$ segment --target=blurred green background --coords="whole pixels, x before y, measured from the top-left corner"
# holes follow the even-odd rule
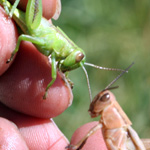
[[[115,85],[120,85],[118,89],[112,91],[120,104],[133,123],[133,127],[142,138],[150,138],[150,65],[150,0],[73,0],[62,0],[62,10],[60,18],[56,21],[52,22],[62,28],[67,35],[79,46],[86,52],[87,62],[106,67],[119,68],[124,69],[134,61],[135,65],[130,69],[128,74],[126,74],[115,83]],[[87,111],[90,103],[87,85],[84,73],[81,68],[69,72],[69,77],[74,83],[74,87],[73,92],[74,98],[72,106],[67,109],[63,114],[54,119],[58,126],[68,138],[70,140],[73,133],[77,128],[86,123],[95,120],[99,120],[99,117],[95,119],[91,119]],[[89,75],[92,92],[93,97],[100,91],[106,87],[120,72],[115,72],[95,69],[87,66],[86,68]]]

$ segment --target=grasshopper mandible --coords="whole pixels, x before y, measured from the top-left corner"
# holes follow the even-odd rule
[[[43,99],[46,99],[48,89],[52,86],[56,79],[56,75],[57,67],[60,71],[65,72],[70,71],[79,67],[81,67],[83,70],[86,76],[86,80],[87,80],[90,99],[92,102],[92,98],[91,91],[88,76],[86,69],[85,70],[84,65],[92,66],[100,69],[111,70],[124,71],[120,69],[107,68],[93,65],[94,64],[87,63],[85,62],[86,58],[84,51],[80,48],[72,41],[69,38],[59,27],[56,27],[43,17],[42,16],[42,1],[40,0],[28,0],[26,11],[25,13],[18,9],[17,10],[17,6],[20,0],[16,0],[14,4],[12,5],[6,0],[0,0],[0,4],[2,4],[3,5],[6,12],[10,17],[12,17],[21,29],[24,34],[21,34],[18,39],[15,50],[12,53],[10,59],[6,60],[8,64],[13,59],[14,55],[18,52],[21,40],[22,41],[28,41],[33,43],[40,52],[46,56],[50,56],[51,60],[52,68],[52,74],[51,72],[52,79],[48,85],[47,85]]]
[[[117,87],[109,87],[124,74],[122,72],[118,77],[109,84],[104,90],[97,94],[90,105],[89,110],[89,112],[92,118],[96,117],[100,115],[101,115],[101,118],[98,124],[91,129],[76,145],[70,145],[66,147],[70,149],[71,150],[77,150],[81,149],[87,140],[89,136],[93,135],[98,129],[102,129],[103,136],[108,149],[109,150],[146,150],[146,149],[143,144],[138,135],[131,126],[132,124],[128,117],[127,116],[124,112],[119,104],[116,100],[115,96],[109,90]],[[132,64],[126,69],[127,71],[132,65]]]

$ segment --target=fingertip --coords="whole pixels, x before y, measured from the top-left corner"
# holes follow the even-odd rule
[[[0,149],[3,149],[1,150],[6,149],[4,150],[9,149],[15,149],[13,150],[19,149],[24,150],[28,150],[28,148],[23,138],[19,132],[16,126],[11,122],[5,119],[0,117]]]
[[[53,19],[57,20],[59,18],[61,11],[61,0],[56,0],[56,8],[53,15],[52,16]]]
[[[54,16],[57,6],[57,0],[44,0],[46,1],[42,1],[43,9],[43,16],[48,19],[50,19]]]
[[[14,123],[2,118],[0,118],[0,147],[1,145],[5,146],[7,144],[6,142],[12,143],[15,142],[19,142],[21,146],[22,145],[23,145],[22,142],[24,142],[26,146],[30,149],[42,150],[47,149],[56,150],[63,149],[65,150],[65,146],[69,143],[67,139],[59,129],[56,125],[52,119],[42,119],[34,117],[33,117],[19,113],[16,112],[2,106],[3,112],[0,112],[1,114],[10,120],[14,122]],[[24,150],[24,145],[21,149],[18,143],[18,148],[14,148],[17,144],[16,145],[14,144],[13,150]],[[5,138],[6,140],[9,136],[9,140],[6,141]],[[4,134],[6,136],[3,138]],[[7,135],[8,133],[8,137]]]
[[[11,108],[23,113],[37,117],[44,118],[48,118],[55,117],[62,113],[69,105],[73,98],[72,92],[69,86],[65,80],[64,81],[65,77],[62,78],[62,77],[61,73],[57,72],[57,78],[55,82],[50,88],[48,91],[48,94],[46,100],[43,100],[43,96],[45,92],[46,87],[51,80],[51,66],[46,56],[45,56],[39,52],[38,51],[33,45],[27,42],[23,42],[21,45],[20,49],[14,62],[7,72],[6,72],[1,76],[0,81],[0,100],[6,105]]]
[[[82,149],[87,150],[107,150],[107,148],[104,141],[102,133],[102,132],[100,129],[95,132],[97,133],[95,133],[88,138],[85,144],[82,148]],[[88,123],[82,126],[75,131],[71,139],[71,143],[69,144],[73,145],[77,144],[88,132],[89,130],[97,124],[99,123],[97,122],[92,122]]]
[[[17,30],[13,21],[8,16],[5,12],[3,8],[0,5],[0,38],[1,36],[0,41],[0,55],[1,53],[0,58],[0,75],[2,75],[8,68],[11,64],[10,62],[10,64],[6,64],[6,61],[9,59],[12,52],[15,48],[18,35]]]
[[[59,0],[43,0],[42,2],[43,12],[43,16],[48,19],[51,19],[55,13],[56,11],[57,9],[58,11],[57,5],[57,1]],[[19,9],[23,10],[24,12],[26,10],[26,6],[28,1],[26,0],[21,0],[19,3]],[[14,0],[9,0],[12,2],[14,2]]]

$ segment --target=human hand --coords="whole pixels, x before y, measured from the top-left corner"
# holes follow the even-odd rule
[[[10,18],[6,15],[4,10],[0,8],[1,13],[0,16],[0,38],[1,36],[0,45],[1,56],[0,67],[0,71],[1,75],[0,80],[0,116],[1,114],[0,123],[0,149],[10,149],[14,150],[31,149],[41,150],[48,149],[64,149],[68,142],[64,135],[61,133],[53,121],[48,118],[55,117],[62,113],[68,106],[72,100],[72,94],[71,90],[64,77],[59,71],[57,74],[57,80],[48,92],[47,100],[43,100],[42,97],[45,91],[47,85],[51,79],[51,67],[48,60],[45,56],[38,52],[32,44],[28,42],[22,42],[20,49],[14,61],[11,66],[6,64],[6,60],[10,57],[12,51],[14,50],[18,35],[17,30],[14,24]],[[56,0],[50,1],[44,1],[44,5],[46,2],[50,4],[45,5],[50,6],[56,8]],[[51,17],[54,12],[52,11],[51,13],[46,15]],[[47,7],[45,9],[52,9]],[[16,123],[17,127],[14,125]]]
[[[0,38],[1,36],[0,45],[0,54],[1,52],[0,61],[0,102],[1,100],[0,107],[0,148],[5,150],[9,149],[18,150],[30,149],[32,150],[37,149],[35,150],[54,149],[58,150],[63,149],[68,145],[68,141],[55,124],[52,119],[48,119],[54,117],[55,117],[62,113],[71,103],[72,99],[72,94],[71,90],[64,77],[59,71],[57,74],[57,79],[52,87],[49,89],[47,99],[43,101],[42,97],[45,91],[47,85],[51,79],[51,67],[47,58],[47,57],[38,52],[32,44],[28,42],[22,42],[21,46],[16,58],[10,64],[6,64],[7,59],[9,58],[16,45],[18,34],[15,25],[11,19],[6,15],[4,10],[0,7]],[[51,18],[55,12],[56,6],[56,0],[46,0],[43,4],[46,19],[47,18]],[[20,7],[25,5],[26,1],[21,1]]]

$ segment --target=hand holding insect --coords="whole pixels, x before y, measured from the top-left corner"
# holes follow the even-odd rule
[[[132,124],[116,100],[114,96],[109,90],[112,89],[117,88],[115,87],[111,88],[110,86],[120,78],[123,74],[122,72],[118,77],[113,80],[104,90],[97,94],[90,105],[89,112],[92,118],[101,115],[101,117],[99,123],[92,128],[76,145],[70,145],[65,147],[70,149],[71,150],[78,150],[82,148],[90,136],[94,134],[98,129],[102,129],[103,136],[108,149],[111,150],[147,150],[138,136],[138,134],[133,130],[131,126]],[[133,64],[133,63],[126,69],[127,71]]]
[[[10,107],[21,112],[35,116],[41,116],[42,118],[43,113],[41,112],[47,112],[46,116],[44,115],[43,117],[53,117],[63,112],[67,108],[70,103],[71,105],[72,97],[72,93],[70,88],[63,79],[64,77],[61,73],[57,73],[58,77],[50,93],[51,96],[47,98],[47,100],[44,104],[41,100],[46,86],[50,80],[51,68],[47,58],[36,50],[31,43],[24,42],[21,46],[18,55],[11,66],[0,78],[0,88],[1,102]],[[2,39],[0,45],[3,45],[0,50],[1,52],[1,57],[11,52],[7,52],[11,49],[12,51],[15,47],[15,44],[11,41],[17,38],[17,33],[13,32],[15,27],[10,18],[6,15],[4,11],[1,6],[1,15],[0,19],[1,19],[0,23],[1,25],[0,30],[3,32],[0,32]],[[8,67],[2,62],[6,62],[6,57],[2,57],[0,58],[4,61],[0,61],[2,68],[0,68],[1,73],[4,72],[4,68]],[[60,104],[61,109],[56,105]],[[20,103],[24,107],[22,108],[20,107]],[[53,111],[55,113],[50,113]],[[40,111],[35,110],[39,109]]]
[[[58,86],[53,88],[52,96],[47,98],[47,101],[44,101],[45,105],[35,96],[42,90],[42,84],[39,80],[35,81],[40,75],[40,71],[35,69],[40,68],[44,68],[45,72],[43,79],[47,80],[47,84],[49,81],[49,75],[46,70],[50,71],[50,67],[47,62],[47,58],[42,55],[36,51],[34,47],[29,43],[23,43],[20,49],[19,54],[14,61],[10,69],[6,72],[0,78],[0,100],[2,103],[0,103],[0,149],[9,149],[12,144],[14,149],[20,149],[25,150],[32,149],[41,150],[52,148],[60,149],[68,144],[68,142],[64,135],[61,133],[53,121],[49,119],[52,116],[56,116],[67,108],[70,102],[72,95],[71,91],[62,80],[59,73],[56,82]],[[14,24],[7,17],[4,11],[0,7],[0,33],[1,41],[0,45],[4,45],[0,49],[0,55],[4,57],[5,53],[8,53],[9,48],[13,50],[15,46],[14,42],[17,35],[14,31]],[[34,83],[35,85],[39,83],[39,87],[32,88],[29,90],[23,91],[29,87],[30,87],[27,79],[30,79],[30,82]],[[1,57],[2,61],[0,61],[1,65],[0,70],[1,73],[4,72],[4,67],[8,67],[2,62],[6,62],[6,58]],[[26,80],[21,80],[25,82],[20,82],[19,83],[19,79],[24,78],[26,75]],[[20,90],[15,88],[20,83]],[[38,65],[36,61],[40,59],[39,63]],[[29,95],[30,91],[34,96]],[[4,106],[3,103],[9,107]],[[49,5],[53,7],[53,4]],[[47,9],[46,12],[50,12]],[[19,111],[23,113],[15,112]],[[33,73],[31,77],[31,72]],[[14,125],[16,123],[17,127]],[[62,94],[62,97],[59,96]],[[11,110],[15,109],[16,111]],[[58,99],[55,97],[59,97]],[[60,104],[58,107],[58,103]],[[28,51],[25,50],[28,49]]]
[[[6,62],[7,63],[11,62],[18,51],[20,46],[21,41],[28,41],[33,43],[38,50],[40,52],[44,55],[46,56],[50,56],[52,65],[52,69],[51,76],[52,78],[48,85],[47,85],[43,99],[46,99],[48,93],[48,89],[53,85],[56,79],[57,75],[56,71],[57,71],[58,68],[61,72],[65,72],[70,71],[79,67],[81,67],[85,73],[88,85],[90,100],[92,100],[91,90],[90,87],[88,75],[86,70],[83,65],[86,65],[101,69],[122,71],[124,70],[118,69],[108,68],[92,65],[94,64],[86,63],[85,61],[86,57],[84,51],[80,48],[71,40],[67,36],[59,27],[56,27],[50,23],[49,22],[49,21],[42,17],[42,4],[41,0],[29,0],[27,4],[26,12],[25,13],[16,8],[20,0],[16,0],[13,6],[6,0],[0,0],[0,4],[2,4],[3,5],[6,12],[10,17],[12,16],[13,18],[24,33],[20,35],[17,42],[16,47],[12,53],[11,56]]]
[[[95,117],[101,114],[101,119],[98,124],[98,122],[93,123],[92,128],[90,127],[89,126],[90,123],[87,124],[78,129],[73,136],[72,139],[71,143],[77,145],[71,145],[69,146],[69,150],[76,150],[82,149],[82,148],[87,150],[94,149],[94,148],[98,150],[119,150],[117,149],[126,150],[149,150],[150,148],[150,139],[146,139],[142,140],[138,137],[137,133],[132,129],[130,120],[128,118],[119,105],[114,96],[110,91],[106,90],[105,90],[96,95],[90,107],[89,111],[91,115],[91,117]],[[103,136],[107,145],[107,149],[106,147],[103,140],[101,135],[103,131]],[[88,129],[85,131],[81,131],[86,127],[86,129],[88,125]],[[97,140],[98,142],[99,140],[99,146],[98,144]],[[101,133],[101,129],[102,127],[102,131]],[[83,138],[80,137],[85,137]],[[91,145],[90,147],[88,146]]]
[[[98,122],[89,123],[77,129],[73,135],[71,142],[72,144],[74,144],[69,146],[69,150],[78,150],[83,148],[84,149],[88,150],[92,149],[101,150],[118,150],[119,148],[122,150],[127,150],[126,146],[129,145],[128,150],[149,150],[150,148],[150,139],[144,140],[141,141],[138,136],[136,132],[134,131],[130,125],[123,125],[125,121],[131,124],[130,120],[128,118],[125,113],[124,113],[115,99],[114,95],[110,92],[110,91],[106,90],[101,92],[94,98],[93,102],[90,106],[89,113],[90,111],[91,117],[95,117],[101,114],[101,120]],[[109,101],[108,97],[110,97],[112,101],[110,101],[111,104],[107,103],[107,99]],[[107,148],[104,142],[103,137],[106,138]],[[117,114],[117,111],[121,114],[121,116],[124,120],[121,119],[119,114]],[[111,105],[113,105],[113,104],[117,106],[114,107],[112,106],[113,109],[111,109]],[[127,141],[123,141],[128,137],[129,138]],[[126,128],[128,132],[124,132],[123,130],[126,130]],[[119,126],[118,130],[115,126]],[[116,112],[115,107],[118,107]],[[114,131],[110,128],[115,128]],[[104,136],[102,136],[102,131],[104,134]],[[123,126],[120,128],[121,123]],[[144,142],[145,148],[143,145]],[[86,131],[82,131],[86,129]],[[121,132],[119,132],[120,129]],[[125,136],[128,135],[127,137]],[[98,144],[99,141],[99,146]],[[135,147],[136,144],[136,149]]]
[[[32,149],[41,150],[56,149],[61,149],[65,147],[68,143],[68,141],[61,131],[58,128],[52,119],[46,118],[41,118],[41,116],[33,117],[32,114],[26,115],[25,114],[16,112],[0,103],[0,149],[2,150],[6,150],[10,149],[15,150],[34,150]],[[39,110],[35,108],[36,111],[39,111],[44,115],[42,116],[46,115],[46,112],[42,112]],[[23,106],[20,103],[20,108],[21,106],[23,110]],[[57,108],[60,109],[60,108],[61,107]]]

